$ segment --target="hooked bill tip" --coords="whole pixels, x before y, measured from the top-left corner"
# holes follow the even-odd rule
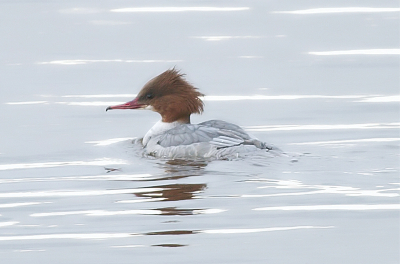
[[[106,108],[106,113],[108,110],[112,110],[112,109],[110,106]]]

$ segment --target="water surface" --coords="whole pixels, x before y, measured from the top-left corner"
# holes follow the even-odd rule
[[[399,90],[399,6],[397,1],[366,1],[361,7],[358,1],[285,2],[279,1],[156,1],[49,2],[5,1],[1,3],[0,47],[1,88],[0,173],[0,256],[5,263],[172,263],[399,263]],[[174,66],[186,73],[188,80],[205,93],[205,114],[191,118],[196,123],[211,119],[221,119],[238,124],[257,137],[281,148],[288,155],[272,158],[253,158],[231,161],[166,161],[143,157],[132,139],[142,136],[160,117],[151,111],[104,111],[107,106],[131,100],[147,80]]]

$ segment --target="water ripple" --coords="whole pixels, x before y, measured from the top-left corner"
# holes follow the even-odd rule
[[[290,206],[270,207],[256,208],[252,210],[277,211],[275,210],[282,211],[314,211],[337,210],[344,210],[359,211],[382,210],[400,210],[400,204],[343,204],[341,205],[319,205],[297,206]]]
[[[318,14],[351,13],[377,13],[396,12],[400,12],[400,8],[389,8],[369,7],[339,7],[335,8],[318,8],[301,10],[287,11],[275,11],[271,13],[292,14],[299,14],[303,15],[312,14]]]

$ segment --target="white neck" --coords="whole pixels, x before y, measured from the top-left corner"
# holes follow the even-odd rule
[[[164,132],[173,128],[183,123],[181,123],[177,121],[170,123],[163,122],[160,120],[148,131],[144,137],[142,142],[145,147],[146,145],[150,139],[150,138],[163,133]]]

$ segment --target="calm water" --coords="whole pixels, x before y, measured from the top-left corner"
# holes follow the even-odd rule
[[[345,1],[173,1],[47,1],[21,1],[0,2],[0,70],[0,112],[0,257],[4,263],[234,263],[400,263],[399,220],[399,99],[399,5],[396,1]],[[194,123],[212,119],[221,119],[241,125],[252,134],[283,149],[288,154],[282,157],[206,162],[163,161],[141,157],[139,148],[131,143],[132,139],[142,136],[160,117],[151,111],[105,111],[106,106],[131,100],[147,80],[174,65],[188,75],[187,79],[207,95],[205,114],[191,118]]]

